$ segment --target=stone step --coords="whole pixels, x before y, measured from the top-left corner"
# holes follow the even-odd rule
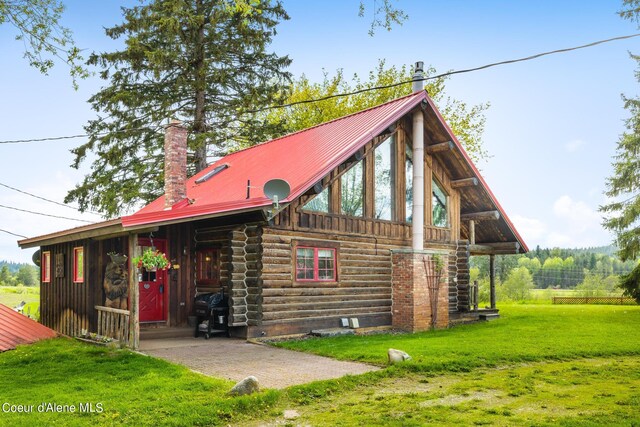
[[[500,318],[500,315],[497,313],[483,313],[478,315],[480,320],[489,321],[495,320]]]
[[[312,330],[311,333],[312,336],[323,337],[330,337],[348,335],[355,335],[355,331],[353,329],[343,328],[333,328],[329,329],[324,329]]]

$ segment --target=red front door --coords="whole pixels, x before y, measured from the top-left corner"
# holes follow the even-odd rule
[[[139,322],[153,322],[166,320],[166,294],[167,270],[148,271],[142,267],[139,285]],[[166,240],[158,239],[140,238],[138,242],[140,253],[149,247],[153,247],[162,252],[166,253]]]

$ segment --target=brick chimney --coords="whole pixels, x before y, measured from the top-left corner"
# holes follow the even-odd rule
[[[165,210],[171,209],[174,204],[186,198],[187,162],[187,129],[183,127],[181,121],[173,119],[170,124],[166,127],[165,136],[165,182],[164,186],[165,192]]]

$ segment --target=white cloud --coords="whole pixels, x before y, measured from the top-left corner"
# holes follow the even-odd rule
[[[570,153],[572,153],[578,151],[581,147],[585,145],[585,143],[583,140],[575,139],[568,142],[564,145],[566,151]]]
[[[569,195],[564,195],[555,201],[553,208],[553,213],[560,219],[567,220],[570,229],[581,233],[594,228],[600,229],[602,219],[600,214],[585,203],[581,201],[574,201]]]
[[[547,216],[540,218],[533,218],[520,215],[512,215],[511,218],[516,228],[529,247],[533,248],[537,245],[544,247],[584,247],[604,245],[609,244],[612,239],[608,232],[603,229],[601,225],[602,218],[596,207],[592,207],[583,201],[575,200],[568,195],[563,195],[557,199],[547,211]]]
[[[548,227],[543,222],[537,219],[533,218],[529,218],[519,215],[513,215],[511,218],[517,230],[521,234],[525,241],[538,241],[545,233]]]
[[[556,232],[550,232],[546,237],[546,242],[545,247],[553,248],[554,247],[563,247],[561,248],[581,246],[577,241],[575,237],[571,237],[565,234],[560,233]]]

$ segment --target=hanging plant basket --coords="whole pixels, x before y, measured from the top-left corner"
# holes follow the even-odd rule
[[[164,269],[168,268],[170,264],[165,254],[162,252],[151,248],[147,248],[140,257],[136,257],[132,260],[134,264],[139,268],[143,268],[148,271],[164,270]]]

